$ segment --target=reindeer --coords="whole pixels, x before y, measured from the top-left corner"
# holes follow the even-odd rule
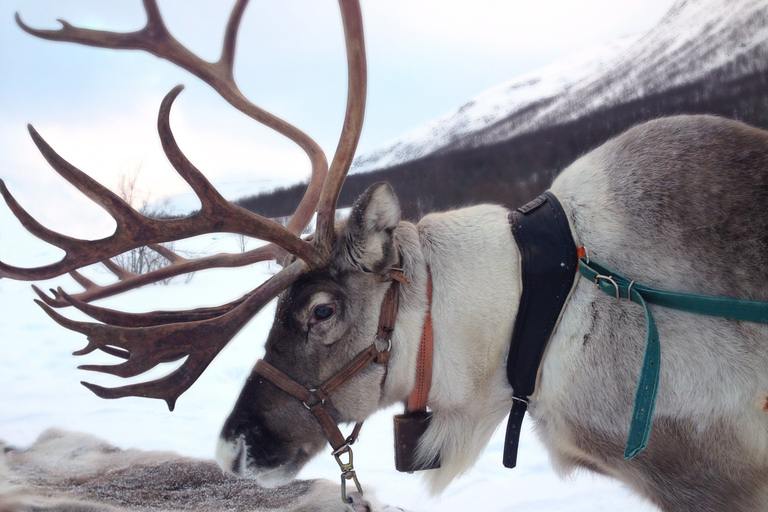
[[[137,33],[121,34],[81,29],[65,23],[60,30],[23,29],[38,37],[111,48],[144,49],[195,74],[239,110],[296,142],[312,160],[312,180],[287,228],[226,202],[176,146],[168,117],[178,87],[163,100],[157,125],[167,158],[201,198],[202,210],[184,219],[164,220],[143,218],[106,189],[62,159],[30,128],[33,140],[54,169],[113,215],[118,225],[114,235],[94,242],[71,239],[47,230],[28,215],[0,182],[0,190],[14,214],[29,231],[66,252],[60,262],[27,270],[0,263],[0,277],[40,281],[70,272],[86,289],[73,295],[59,289],[50,296],[37,289],[40,304],[57,323],[88,336],[88,345],[76,355],[100,350],[126,360],[120,365],[83,367],[124,377],[137,375],[159,363],[188,358],[176,372],[155,381],[113,388],[84,384],[101,398],[140,396],[165,400],[171,408],[227,342],[272,298],[280,297],[263,358],[256,365],[222,431],[217,453],[222,468],[270,486],[285,483],[330,441],[342,471],[342,482],[357,482],[350,448],[364,419],[388,405],[407,402],[404,423],[418,434],[404,437],[406,470],[422,469],[431,490],[438,493],[469,468],[510,410],[520,421],[526,408],[557,470],[565,475],[579,467],[616,478],[664,511],[768,510],[768,416],[765,411],[768,382],[768,327],[762,323],[699,315],[651,305],[661,349],[655,410],[646,411],[650,433],[645,449],[628,461],[622,454],[632,421],[635,391],[646,351],[646,320],[641,307],[622,297],[612,275],[593,281],[577,277],[566,287],[538,363],[523,370],[535,379],[535,388],[520,394],[507,367],[525,293],[525,254],[509,226],[516,213],[499,206],[483,205],[427,215],[416,224],[402,220],[395,192],[385,183],[374,184],[357,199],[347,220],[333,222],[337,198],[353,156],[363,120],[366,68],[361,12],[355,0],[340,0],[348,58],[349,92],[343,132],[329,168],[319,146],[299,130],[250,103],[239,92],[231,74],[238,25],[248,1],[238,0],[232,12],[220,61],[209,64],[190,53],[167,32],[154,0],[144,0],[148,25]],[[632,280],[622,291],[630,298],[634,283],[679,292],[768,302],[768,133],[734,121],[705,116],[662,118],[633,128],[572,163],[553,183],[546,197],[517,211],[523,215],[544,203],[560,205],[560,221],[575,246]],[[243,298],[221,307],[131,314],[96,307],[90,302],[157,280],[205,268],[243,265],[266,260],[280,261],[282,270]],[[243,254],[185,260],[156,244],[214,231],[244,234],[271,243]],[[172,262],[167,268],[134,276],[108,262],[112,256],[141,245],[160,251]],[[118,282],[103,287],[86,280],[76,269],[101,261],[117,274]],[[76,322],[53,310],[71,305],[101,323]],[[317,230],[308,240],[298,236],[317,211]],[[337,424],[357,423],[351,435],[344,437]],[[615,298],[596,285],[616,286]]]

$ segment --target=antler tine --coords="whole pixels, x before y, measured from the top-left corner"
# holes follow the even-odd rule
[[[333,244],[335,235],[334,231],[335,211],[341,188],[351,165],[360,136],[364,117],[367,83],[367,71],[362,16],[359,3],[355,0],[339,0],[344,29],[348,68],[348,92],[346,112],[341,135],[331,166],[328,177],[325,182],[319,202],[316,235],[316,246],[321,254],[328,254]]]
[[[157,127],[164,153],[176,171],[190,186],[201,201],[201,211],[213,212],[218,206],[226,201],[210,182],[185,156],[177,144],[170,126],[170,111],[173,103],[183,89],[184,85],[177,85],[163,98],[159,111]],[[251,215],[249,211],[246,215]]]
[[[136,274],[125,269],[113,261],[108,259],[101,262],[107,269],[121,281],[129,278],[136,275]],[[94,283],[87,285],[83,284],[81,281],[76,278],[74,279],[86,289],[86,290],[96,285]],[[78,272],[74,271],[69,274],[74,278],[77,273]]]
[[[246,296],[243,301],[224,311],[213,308],[202,314],[194,321],[182,321],[138,327],[129,327],[74,321],[59,314],[42,302],[36,301],[54,321],[67,328],[88,336],[88,346],[74,354],[81,355],[98,349],[122,357],[128,356],[126,362],[113,366],[83,366],[80,368],[127,377],[137,376],[161,362],[171,362],[187,357],[181,367],[166,377],[154,381],[115,388],[106,388],[83,383],[101,398],[118,398],[128,396],[137,396],[163,399],[168,403],[169,409],[173,410],[176,399],[191,386],[218,353],[263,306],[310,269],[305,262],[298,260],[285,268]],[[95,312],[97,316],[112,314],[107,310],[77,303],[87,313]],[[117,314],[123,320],[131,315]],[[164,312],[158,312],[156,318],[160,318]],[[174,319],[166,317],[163,322]]]
[[[94,283],[82,292],[70,295],[73,298],[85,303],[108,297],[114,296],[129,290],[168,279],[173,277],[211,268],[239,267],[263,261],[273,260],[279,257],[283,251],[279,247],[273,244],[268,245],[239,254],[228,254],[224,253],[196,259],[180,259],[167,266],[142,274],[137,274],[126,272],[122,277],[118,276],[118,281],[108,285],[98,285]],[[34,286],[33,287],[43,302],[52,307],[58,308],[73,305],[53,289],[54,295],[52,299]],[[107,264],[108,260],[101,263]]]
[[[124,33],[78,28],[63,20],[58,20],[62,27],[57,30],[47,30],[35,29],[25,24],[17,12],[15,17],[18,25],[29,34],[43,39],[75,43],[102,48],[143,50],[168,61],[188,71],[208,84],[232,106],[253,119],[276,131],[296,143],[307,155],[311,163],[311,179],[304,196],[292,218],[287,228],[298,236],[309,223],[316,209],[328,168],[327,160],[320,146],[306,134],[294,126],[258,107],[243,96],[234,80],[233,69],[237,34],[248,0],[238,0],[232,10],[226,30],[221,57],[217,62],[209,62],[200,58],[176,40],[166,28],[155,0],[142,0],[148,18],[145,27],[137,31]]]
[[[227,313],[247,300],[252,294],[256,293],[257,289],[234,301],[220,306],[199,308],[193,310],[171,311],[158,311],[147,313],[128,313],[106,308],[99,307],[89,304],[69,295],[60,288],[56,291],[66,302],[90,317],[111,326],[122,327],[145,327],[176,323],[196,321],[211,319]]]
[[[225,68],[229,72],[230,76],[233,74],[234,62],[237,37],[240,25],[248,0],[243,1],[239,0],[233,8],[228,21],[223,44],[221,56],[219,61]]]
[[[147,247],[157,253],[167,260],[171,263],[182,262],[187,260],[181,256],[168,248],[159,244],[152,244]]]
[[[115,234],[97,241],[80,240],[58,234],[40,225],[18,204],[0,180],[0,191],[9,207],[24,226],[39,238],[64,250],[65,256],[57,263],[34,268],[19,268],[0,262],[0,276],[21,280],[44,280],[98,262],[140,246],[176,240],[213,232],[240,233],[272,242],[315,267],[323,265],[324,261],[312,245],[306,242],[279,223],[255,214],[225,200],[195,166],[185,158],[176,144],[169,125],[170,108],[182,89],[176,86],[165,98],[160,109],[158,125],[161,132],[164,150],[179,173],[190,185],[200,198],[203,208],[189,217],[169,220],[148,218],[135,211],[123,200],[62,158],[30,127],[32,138],[46,159],[56,171],[86,195],[99,204],[113,216],[117,224]]]

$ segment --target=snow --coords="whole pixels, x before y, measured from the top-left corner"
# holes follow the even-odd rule
[[[92,354],[77,358],[70,353],[85,346],[84,336],[59,327],[32,302],[34,295],[28,283],[2,279],[0,283],[0,437],[12,446],[29,446],[48,426],[90,433],[122,448],[139,448],[145,450],[171,450],[187,455],[212,459],[219,431],[254,363],[261,356],[274,305],[267,306],[219,355],[195,385],[177,401],[176,410],[171,414],[163,401],[133,398],[112,401],[100,399],[78,383],[81,379],[110,387],[124,383],[119,378],[77,370],[79,364],[107,362],[111,357]],[[503,428],[498,431],[473,470],[453,483],[441,497],[429,497],[416,475],[400,474],[394,468],[392,417],[399,409],[379,412],[366,423],[355,449],[355,465],[363,487],[374,488],[380,501],[414,511],[467,510],[474,508],[487,511],[583,511],[620,510],[640,512],[654,510],[634,497],[617,482],[584,473],[562,481],[553,472],[528,420],[521,441],[518,469],[508,470],[502,466]],[[165,286],[148,286],[120,297],[101,300],[100,305],[131,311],[192,307],[222,303],[241,296],[278,269],[262,263],[249,267],[198,272],[188,284],[182,278]],[[5,262],[29,265],[55,261],[58,251],[31,240],[4,207],[0,211],[1,240],[0,259]],[[238,252],[237,240],[231,235],[213,235],[186,241],[182,248],[198,253]],[[338,466],[328,452],[315,458],[298,477],[339,479]],[[43,289],[59,286],[74,292],[80,288],[69,278],[64,277],[37,285]],[[85,273],[100,282],[109,281],[108,273],[90,267]],[[66,311],[67,316],[81,320],[79,313]]]

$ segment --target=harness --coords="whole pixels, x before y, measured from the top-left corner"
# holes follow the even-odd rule
[[[507,369],[509,381],[514,391],[512,408],[508,424],[504,455],[505,467],[515,467],[520,428],[530,397],[534,393],[537,375],[545,349],[556,327],[564,305],[576,281],[576,270],[606,294],[616,298],[629,300],[643,306],[646,320],[646,337],[643,364],[639,375],[628,437],[624,455],[627,460],[634,458],[646,447],[650,434],[659,381],[660,347],[658,331],[648,303],[687,312],[738,320],[768,323],[768,303],[680,293],[652,288],[628,279],[597,262],[590,261],[585,248],[575,246],[563,208],[551,191],[546,193],[510,214],[512,230],[521,252],[522,297],[514,328]],[[768,409],[768,401],[763,409]]]
[[[590,260],[587,255],[582,254],[579,263],[579,271],[582,276],[595,283],[602,292],[617,299],[626,299],[641,305],[644,310],[646,321],[646,337],[644,358],[638,381],[629,433],[624,455],[624,459],[632,459],[646,447],[650,433],[659,380],[660,356],[660,343],[655,321],[647,304],[653,304],[686,312],[737,320],[768,323],[768,303],[727,298],[696,295],[661,290],[640,284],[628,279],[597,262]]]
[[[513,331],[507,363],[507,376],[513,390],[513,402],[507,426],[503,463],[508,468],[515,468],[522,423],[530,398],[534,394],[540,364],[549,341],[557,325],[563,308],[575,284],[576,271],[578,264],[578,253],[565,212],[553,194],[546,192],[539,197],[509,214],[510,226],[520,251],[521,265],[522,293]]]
[[[513,403],[508,421],[503,459],[505,467],[515,467],[522,422],[536,387],[542,359],[579,274],[593,282],[606,294],[638,303],[644,308],[647,326],[645,356],[638,383],[629,434],[624,457],[630,460],[643,450],[648,442],[658,386],[660,359],[659,337],[653,317],[648,307],[649,303],[684,311],[733,319],[768,323],[768,303],[678,293],[655,289],[629,280],[589,258],[585,248],[576,246],[565,212],[554,194],[549,191],[508,215],[511,230],[520,251],[522,293],[513,331],[507,363],[507,376],[513,390]],[[342,499],[347,503],[353,502],[346,494],[346,481],[352,479],[359,493],[363,492],[354,470],[352,447],[364,423],[358,421],[348,437],[344,437],[326,405],[326,401],[339,387],[359,374],[372,362],[385,366],[385,372],[380,385],[383,390],[397,313],[400,282],[409,283],[401,269],[391,269],[390,276],[393,280],[382,303],[376,340],[318,388],[306,388],[264,360],[257,361],[254,371],[290,395],[301,401],[320,423],[333,449],[332,453],[341,469]],[[420,437],[429,425],[431,414],[425,406],[430,387],[433,343],[431,316],[431,274],[428,267],[428,308],[418,356],[416,384],[407,402],[406,413],[395,417],[396,466],[399,471],[410,471],[439,468],[440,460],[417,464],[413,458]],[[343,454],[348,454],[348,463],[341,460]]]
[[[332,453],[341,470],[341,490],[343,502],[352,503],[352,499],[346,495],[346,482],[352,480],[361,496],[364,493],[354,470],[351,445],[355,442],[364,422],[357,422],[349,436],[345,437],[326,406],[326,401],[339,387],[359,374],[372,362],[383,366],[385,370],[381,383],[382,391],[385,383],[392,335],[395,325],[398,306],[400,282],[409,282],[401,269],[390,269],[390,275],[392,282],[386,293],[381,306],[377,337],[371,345],[360,353],[324,383],[316,388],[306,388],[281,371],[262,359],[258,360],[253,370],[279,388],[300,401],[315,417],[320,424],[333,449]],[[348,455],[347,462],[343,462],[341,456]]]

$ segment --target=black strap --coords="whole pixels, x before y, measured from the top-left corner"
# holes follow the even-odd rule
[[[511,229],[521,254],[522,294],[513,332],[507,364],[507,375],[514,392],[514,402],[509,419],[503,459],[504,465],[509,468],[515,468],[520,430],[530,396],[534,393],[538,370],[546,347],[555,329],[562,309],[574,284],[578,262],[578,255],[565,212],[555,196],[550,191],[545,193],[509,215]]]

